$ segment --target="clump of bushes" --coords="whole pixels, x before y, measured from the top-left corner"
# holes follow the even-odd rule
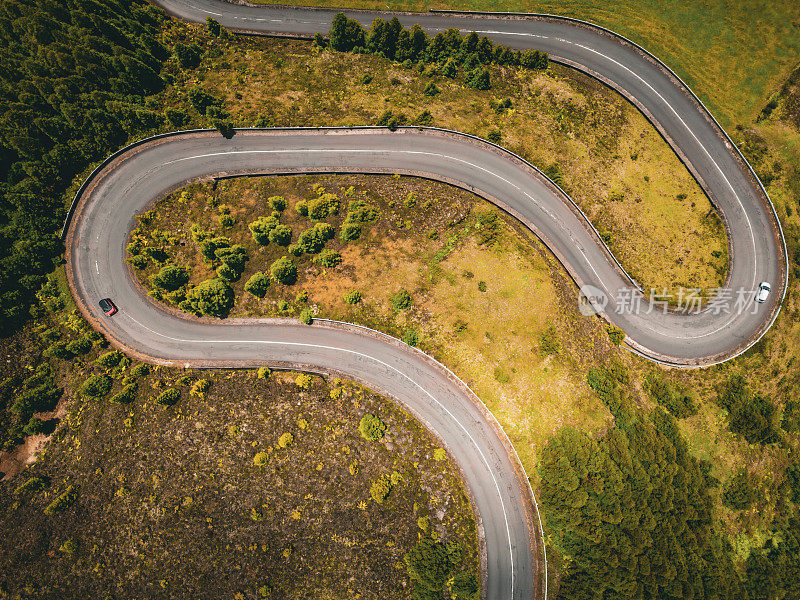
[[[63,493],[61,494],[51,503],[44,509],[44,513],[48,515],[53,515],[65,511],[74,503],[78,496],[78,491],[77,487],[73,485],[69,485]]]
[[[327,223],[321,222],[316,224],[311,228],[301,232],[298,238],[297,245],[302,251],[311,254],[317,254],[322,250],[326,242],[334,237],[335,232],[333,226]]]
[[[391,305],[398,311],[408,309],[411,305],[411,298],[409,292],[405,289],[401,289],[390,298]]]
[[[80,387],[79,390],[82,395],[88,398],[97,399],[105,397],[111,390],[113,382],[111,378],[103,374],[93,374],[86,379]]]
[[[257,297],[262,298],[266,295],[270,284],[270,277],[266,274],[262,272],[255,272],[246,283],[244,287],[245,291],[246,291]]]
[[[338,266],[342,261],[342,257],[339,252],[331,249],[325,249],[315,258],[314,262],[323,267],[330,268]]]
[[[445,591],[452,598],[460,600],[472,600],[477,597],[479,590],[475,576],[468,572],[460,569],[463,558],[463,552],[459,544],[455,542],[444,543],[427,537],[420,540],[404,557],[404,562],[409,576],[413,583],[413,593],[416,598],[439,598]]]
[[[389,475],[384,473],[379,479],[371,483],[370,490],[370,495],[377,504],[382,504],[388,496],[392,489],[393,485]]]
[[[257,453],[254,457],[253,461],[256,466],[263,466],[267,464],[268,460],[268,456],[267,452],[262,452]]]
[[[671,414],[677,418],[685,418],[693,415],[697,413],[696,399],[696,394],[683,386],[667,379],[664,379],[657,375],[652,375],[647,382],[647,388],[652,398],[667,409]]]
[[[187,291],[186,298],[180,305],[183,310],[199,315],[222,317],[226,316],[234,302],[234,295],[233,290],[227,282],[220,278],[212,278],[204,281]]]
[[[137,387],[136,384],[128,384],[119,392],[111,397],[109,401],[120,404],[129,404],[135,399]]]
[[[308,216],[315,220],[321,220],[338,213],[340,209],[340,202],[337,195],[330,193],[323,193],[308,202]]]
[[[179,389],[175,388],[171,388],[166,390],[160,394],[156,397],[155,402],[164,406],[171,406],[177,403],[180,399],[181,393]]]
[[[294,440],[293,434],[289,432],[285,432],[285,433],[281,435],[278,441],[278,447],[284,449],[288,447]]]
[[[616,346],[620,346],[625,339],[625,334],[623,330],[616,326],[610,324],[606,324],[605,328],[608,334],[610,340],[612,344]]]
[[[366,414],[361,418],[359,425],[359,432],[364,439],[368,441],[377,441],[383,437],[387,428],[386,424],[378,417],[372,414]]]
[[[156,287],[170,291],[174,291],[189,282],[189,273],[184,267],[173,264],[168,264],[161,268],[158,273],[150,277],[151,284]]]
[[[270,272],[273,278],[278,282],[285,285],[291,285],[295,283],[297,279],[297,269],[292,260],[288,257],[282,257],[275,261],[270,268]]]
[[[729,481],[725,484],[722,497],[723,504],[729,508],[736,510],[743,510],[749,508],[758,498],[758,491],[753,484],[749,475],[745,469],[740,469],[736,475]]]
[[[762,396],[754,393],[750,388],[745,378],[740,374],[735,374],[723,385],[719,395],[719,404],[728,411],[729,425],[732,432],[742,435],[748,443],[754,444],[758,443],[765,444],[777,442],[780,438],[779,434],[775,426],[776,412],[774,404]]]
[[[354,305],[358,303],[362,300],[362,294],[356,290],[352,290],[345,293],[343,297],[344,301],[348,304]]]

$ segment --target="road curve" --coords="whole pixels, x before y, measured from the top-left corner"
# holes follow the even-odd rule
[[[750,347],[773,324],[786,291],[788,270],[785,244],[778,219],[763,187],[729,138],[689,89],[666,67],[635,44],[600,27],[575,20],[545,15],[503,16],[480,13],[397,13],[345,10],[345,14],[367,25],[376,17],[389,18],[395,14],[406,27],[418,22],[429,34],[455,27],[464,32],[475,31],[514,48],[537,48],[549,52],[551,59],[581,70],[606,83],[628,98],[656,127],[704,189],[722,217],[728,234],[731,261],[725,287],[734,290],[731,305],[735,304],[739,290],[754,291],[762,280],[772,283],[772,295],[767,303],[757,307],[748,301],[746,311],[755,310],[755,315],[704,315],[687,320],[682,314],[655,320],[652,314],[614,314],[631,309],[629,298],[612,299],[619,294],[613,278],[581,278],[583,282],[595,285],[612,298],[603,315],[626,331],[628,347],[656,361],[681,366],[701,366],[729,359]],[[235,4],[220,0],[151,0],[171,14],[185,20],[203,22],[209,15],[230,29],[272,35],[310,36],[316,33],[327,33],[336,10]],[[672,338],[674,343],[662,345],[664,338]]]

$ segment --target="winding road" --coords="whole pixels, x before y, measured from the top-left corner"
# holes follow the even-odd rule
[[[310,327],[291,320],[193,319],[154,305],[138,288],[124,262],[126,243],[136,215],[165,194],[192,181],[222,176],[324,172],[402,173],[441,180],[475,192],[509,211],[534,231],[556,255],[579,285],[589,284],[607,292],[610,298],[604,316],[625,330],[629,347],[652,359],[683,366],[696,366],[723,360],[743,351],[769,327],[778,311],[786,283],[785,252],[779,225],[765,193],[722,131],[680,82],[637,48],[601,30],[565,20],[517,19],[422,14],[401,17],[405,24],[419,22],[431,32],[452,26],[486,33],[495,40],[516,47],[537,47],[549,51],[552,57],[601,78],[629,97],[654,123],[693,172],[720,211],[728,229],[732,260],[727,287],[753,290],[761,280],[771,281],[774,293],[764,305],[747,304],[748,311],[730,314],[708,310],[700,314],[616,313],[615,290],[632,284],[583,215],[564,193],[527,163],[502,149],[469,136],[433,129],[403,128],[393,133],[381,128],[259,130],[238,130],[230,140],[210,131],[179,132],[142,141],[113,155],[91,175],[78,192],[66,233],[68,280],[82,313],[118,347],[147,361],[191,367],[281,366],[342,375],[361,382],[404,404],[440,438],[461,468],[475,505],[483,538],[484,599],[546,598],[547,580],[539,515],[522,467],[502,429],[472,392],[444,367],[422,353],[386,336],[350,325],[317,321]],[[231,29],[301,35],[327,31],[334,12],[302,9],[256,8],[208,0],[160,1],[160,5],[181,18],[200,21],[211,15]],[[103,316],[96,299],[113,296],[121,312],[110,319]],[[374,18],[371,13],[350,13],[365,22]]]

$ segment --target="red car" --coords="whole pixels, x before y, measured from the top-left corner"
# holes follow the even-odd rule
[[[110,298],[104,298],[99,301],[99,306],[107,316],[111,316],[118,312],[117,308]]]

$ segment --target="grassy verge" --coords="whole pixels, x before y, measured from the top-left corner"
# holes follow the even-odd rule
[[[518,68],[492,68],[492,90],[476,91],[457,80],[405,68],[378,57],[315,50],[310,44],[292,41],[239,39],[215,42],[195,70],[182,70],[170,61],[165,70],[176,83],[156,99],[163,105],[182,110],[191,123],[205,123],[186,97],[197,88],[219,99],[236,124],[287,126],[375,124],[388,109],[407,118],[484,137],[499,135],[500,143],[552,175],[589,215],[622,263],[646,289],[711,288],[723,282],[727,260],[724,231],[699,186],[647,121],[620,97],[599,84],[568,69],[554,66],[544,73]],[[197,29],[175,23],[168,35],[182,39],[206,40]],[[440,92],[432,97],[425,90],[433,81]],[[509,99],[507,107],[498,107],[498,101]]]
[[[656,3],[645,0],[613,0],[600,5],[589,0],[525,0],[438,0],[434,3],[404,0],[379,1],[375,0],[254,0],[266,4],[287,4],[391,10],[407,10],[426,11],[431,8],[469,10],[533,12],[556,14],[587,20],[609,28],[639,43],[674,69],[698,95],[727,129],[752,120],[770,95],[800,59],[800,9],[794,0],[763,1],[755,3],[742,0],[680,3]]]

